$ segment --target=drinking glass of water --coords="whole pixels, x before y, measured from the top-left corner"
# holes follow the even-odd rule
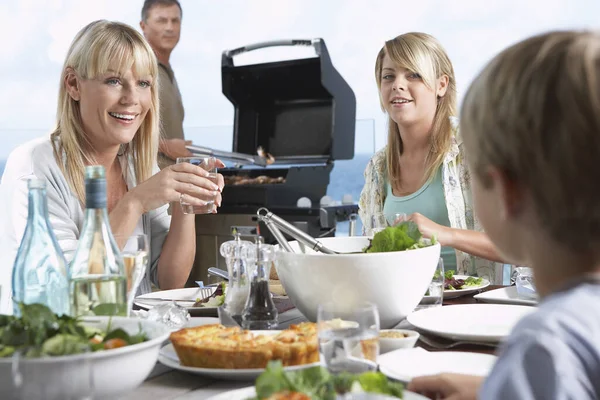
[[[443,259],[440,258],[432,279],[424,296],[420,302],[415,309],[415,311],[426,308],[439,307],[443,305],[443,298],[445,282],[444,267]]]
[[[201,167],[209,173],[207,178],[216,184],[218,184],[217,163],[217,159],[214,157],[180,157],[175,161],[178,163],[190,163]],[[216,200],[216,195],[211,199],[206,199],[204,205],[192,205],[186,202],[184,196],[180,196],[180,204],[184,214],[206,214],[213,213],[216,209],[215,198]]]
[[[122,246],[122,256],[124,261],[127,284],[127,293],[128,315],[133,307],[133,302],[142,281],[147,271],[150,251],[150,246],[147,234],[135,234],[128,237],[124,237],[119,235],[115,235],[116,242]]]
[[[388,221],[390,226],[395,226],[399,224],[408,220],[408,217],[406,213],[395,213],[393,217]]]
[[[390,226],[383,212],[377,212],[371,215],[371,229],[368,233],[369,236],[373,236],[377,233],[383,230],[389,226]]]
[[[377,358],[379,354],[379,315],[377,307],[371,303],[363,302],[355,305],[330,303],[321,304],[318,308],[318,334],[320,358],[330,372],[335,374],[345,371],[353,373],[359,373],[377,370]]]

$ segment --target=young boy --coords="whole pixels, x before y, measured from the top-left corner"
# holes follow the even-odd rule
[[[472,175],[474,204],[480,220],[486,232],[504,256],[515,264],[527,265],[533,268],[538,292],[542,299],[536,312],[519,323],[501,349],[496,365],[486,379],[461,375],[441,375],[414,379],[407,389],[444,399],[598,399],[600,395],[600,34],[589,32],[553,32],[530,38],[511,47],[494,58],[472,84],[465,98],[461,115],[461,129]]]

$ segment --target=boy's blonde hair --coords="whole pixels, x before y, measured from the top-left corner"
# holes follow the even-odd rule
[[[446,74],[449,80],[447,90],[444,96],[439,99],[432,127],[431,145],[430,152],[426,160],[427,166],[425,176],[426,180],[431,178],[442,164],[445,156],[450,147],[452,136],[452,129],[450,117],[456,115],[456,86],[454,70],[451,62],[445,50],[436,38],[426,33],[414,32],[409,32],[387,41],[378,54],[375,67],[375,75],[379,91],[381,91],[383,60],[386,54],[397,66],[419,74],[422,78],[425,85],[432,90],[436,90],[436,80]],[[388,143],[386,152],[388,181],[392,186],[400,184],[400,166],[399,159],[404,149],[397,124],[388,115]],[[385,111],[384,100],[380,98],[382,110]]]
[[[535,36],[510,47],[495,57],[474,81],[465,97],[461,114],[461,130],[469,151],[470,163],[483,185],[489,184],[484,173],[487,166],[497,167],[529,191],[535,204],[540,221],[555,240],[575,249],[589,250],[600,237],[600,128],[600,37],[599,33],[564,31]]]
[[[100,20],[91,23],[82,29],[76,36],[69,49],[61,74],[57,114],[57,123],[51,137],[54,145],[54,155],[71,188],[83,205],[85,200],[84,177],[85,165],[97,164],[93,158],[91,145],[84,130],[78,102],[73,99],[67,91],[65,83],[68,68],[72,68],[82,79],[93,79],[112,69],[123,75],[132,67],[138,76],[150,76],[153,82],[151,86],[152,104],[132,141],[123,148],[126,156],[132,156],[137,183],[147,180],[152,174],[158,149],[159,123],[158,68],[154,53],[141,34],[131,27],[123,23]]]

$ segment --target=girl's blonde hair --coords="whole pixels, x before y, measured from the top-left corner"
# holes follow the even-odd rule
[[[122,148],[124,155],[132,158],[137,182],[142,182],[152,175],[158,149],[159,123],[158,68],[154,53],[143,37],[133,28],[123,23],[101,20],[90,23],[77,34],[70,47],[61,73],[56,126],[52,133],[51,138],[54,148],[54,155],[71,188],[83,205],[85,201],[84,170],[86,165],[96,164],[92,152],[92,147],[83,128],[79,105],[67,92],[65,81],[69,68],[73,69],[77,75],[83,79],[93,79],[111,70],[123,74],[133,67],[138,76],[150,76],[152,80],[151,90],[152,104],[132,141]]]
[[[378,53],[375,68],[375,75],[379,91],[381,91],[383,61],[386,54],[399,68],[404,68],[421,76],[425,85],[432,90],[436,90],[436,80],[445,74],[448,78],[448,86],[445,95],[439,98],[431,132],[431,144],[430,151],[426,159],[426,166],[425,181],[431,178],[442,164],[445,156],[450,147],[452,136],[452,127],[450,117],[456,115],[456,84],[453,66],[446,52],[437,39],[427,33],[411,32],[406,33],[386,42],[384,46]],[[400,186],[400,157],[403,151],[403,144],[397,124],[388,115],[388,143],[386,151],[387,165],[387,173],[390,185],[395,186]],[[380,98],[382,110],[385,111],[384,100]]]
[[[600,33],[565,31],[548,33],[530,38],[508,48],[493,59],[473,82],[466,95],[461,112],[461,129],[469,154],[469,163],[478,178],[486,188],[490,183],[486,172],[490,165],[501,170],[510,178],[529,191],[541,224],[556,241],[573,249],[589,250],[595,248],[600,237],[600,201],[597,188],[600,183],[600,81]]]

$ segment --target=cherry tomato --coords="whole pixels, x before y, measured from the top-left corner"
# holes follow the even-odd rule
[[[104,343],[104,349],[114,349],[127,346],[127,342],[125,340],[118,338],[113,338],[115,339],[111,339]]]

